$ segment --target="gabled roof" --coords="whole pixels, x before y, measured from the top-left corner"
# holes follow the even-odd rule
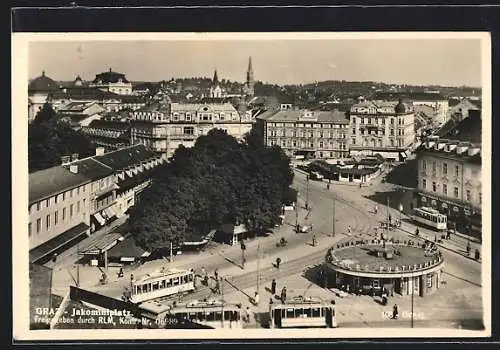
[[[111,152],[110,152],[100,156],[95,156],[94,159],[103,164],[115,170],[115,171],[127,169],[127,168],[135,165],[152,158],[156,156],[156,153],[147,149],[144,145],[135,145]]]
[[[51,196],[57,193],[63,192],[90,182],[91,180],[81,173],[73,174],[66,168],[62,166],[56,166],[50,168],[34,172],[29,175],[29,203],[31,204],[35,202]]]
[[[474,143],[482,143],[482,125],[480,116],[470,116],[457,123],[455,125],[451,119],[447,124],[450,123],[449,125],[444,125],[447,127],[443,127],[438,134],[440,137],[453,140],[473,142]]]

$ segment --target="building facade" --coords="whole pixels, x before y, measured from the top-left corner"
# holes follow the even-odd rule
[[[132,85],[126,78],[124,74],[115,72],[110,68],[108,72],[104,72],[97,74],[93,82],[89,84],[90,87],[94,87],[104,91],[107,91],[119,95],[132,95]]]
[[[192,147],[199,136],[206,135],[210,130],[217,128],[227,131],[228,134],[240,139],[250,130],[253,124],[250,111],[240,114],[231,103],[202,103],[198,104],[186,103],[162,103],[150,104],[143,109],[133,112],[131,135],[132,144],[142,144],[157,152],[163,153],[167,159],[171,157],[179,146]]]
[[[44,104],[51,101],[51,97],[53,93],[59,91],[59,84],[52,79],[45,75],[45,71],[43,71],[41,76],[34,79],[29,83],[28,88],[28,122],[32,122],[36,116],[38,112],[42,109]]]
[[[372,155],[379,154],[387,159],[403,161],[408,155],[407,153],[415,143],[414,111],[412,106],[401,102],[371,101],[354,104],[350,110],[350,142],[349,147],[351,155]]]
[[[437,137],[428,137],[417,150],[418,174],[418,205],[434,208],[447,215],[449,223],[456,224],[456,228],[461,232],[476,235],[481,234],[481,208],[482,204],[481,175],[481,144],[454,140],[444,139]]]
[[[152,170],[162,163],[161,157],[140,145],[136,145],[113,152],[105,153],[102,148],[97,148],[95,156],[79,160],[76,155],[63,157],[61,165],[29,174],[29,214],[28,231],[31,263],[45,263],[55,254],[65,250],[78,241],[121,216],[135,203],[139,193],[150,184]]]
[[[111,120],[106,120],[102,119],[93,121],[87,126],[80,129],[88,136],[92,143],[98,147],[103,147],[107,153],[108,152],[120,149],[131,145],[131,138],[130,133],[131,129],[131,125],[129,121]]]
[[[277,112],[272,112],[268,114],[263,114],[257,117],[259,123],[264,135],[264,143],[269,146],[279,145],[287,155],[292,156],[315,158],[323,158],[340,159],[348,156],[348,144],[349,122],[344,113],[333,111],[328,112],[303,110],[284,109]]]

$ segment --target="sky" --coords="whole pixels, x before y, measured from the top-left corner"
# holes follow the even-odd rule
[[[30,79],[40,76],[43,71],[54,80],[73,80],[78,74],[85,80],[93,80],[96,74],[110,70],[125,74],[130,81],[158,81],[186,77],[212,77],[215,68],[218,72],[219,79],[244,82],[250,55],[252,59],[255,80],[279,84],[300,84],[326,80],[369,81],[416,85],[467,86],[481,87],[481,43],[479,39],[350,39],[309,40],[192,41],[74,41],[30,42],[28,54]]]

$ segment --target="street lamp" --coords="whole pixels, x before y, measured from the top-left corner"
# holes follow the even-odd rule
[[[403,205],[401,202],[399,205],[399,215],[400,213],[399,217],[399,221],[401,225],[402,215],[403,209]]]
[[[307,211],[308,207],[309,191],[309,175],[310,174],[306,175],[306,197],[305,208]]]

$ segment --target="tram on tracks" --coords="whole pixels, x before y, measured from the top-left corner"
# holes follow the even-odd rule
[[[435,209],[426,207],[419,207],[421,208],[416,208],[412,210],[411,216],[412,220],[421,224],[432,228],[438,231],[445,231],[447,228],[447,216],[441,213]]]
[[[328,303],[318,298],[306,297],[296,297],[281,304],[270,304],[270,328],[337,328],[335,313],[335,302]]]
[[[193,301],[183,305],[176,305],[166,313],[163,319],[163,323],[167,328],[174,327],[183,328],[182,325],[197,325],[203,328],[219,329],[220,328],[243,328],[242,321],[242,308],[241,304],[234,304],[228,303],[222,300],[212,300],[208,301]]]
[[[195,290],[194,279],[194,272],[189,270],[173,270],[161,269],[161,270],[148,274],[136,280],[131,279],[130,297],[130,301],[134,303],[139,303],[153,299],[171,296],[181,293],[191,292]]]

